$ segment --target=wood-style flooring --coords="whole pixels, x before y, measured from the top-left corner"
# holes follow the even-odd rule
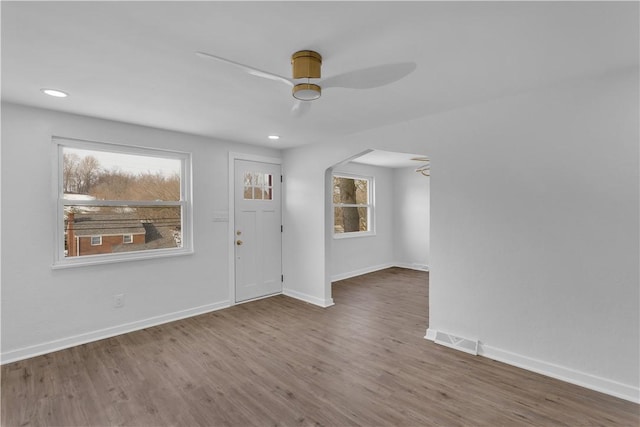
[[[1,426],[115,426],[433,426],[532,426],[640,425],[639,405],[483,358],[442,347],[424,339],[428,318],[428,273],[394,268],[335,283],[332,291],[336,305],[325,310],[285,296],[277,296],[2,366]]]

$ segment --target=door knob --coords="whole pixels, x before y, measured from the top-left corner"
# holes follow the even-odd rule
[[[241,240],[237,240],[236,243],[238,246],[242,245],[243,243],[243,241]]]

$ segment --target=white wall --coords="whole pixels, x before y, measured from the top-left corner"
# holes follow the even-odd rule
[[[430,213],[430,178],[415,172],[415,167],[408,168],[397,168],[393,170],[393,178],[394,186],[393,195],[394,217],[394,257],[396,265],[412,268],[422,268],[429,265]]]
[[[228,237],[227,222],[213,222],[214,211],[228,211],[228,151],[279,157],[278,151],[225,142],[189,135],[3,103],[2,113],[2,362],[110,335],[162,321],[220,308],[229,304]],[[194,255],[57,270],[52,270],[53,197],[51,193],[52,135],[91,140],[193,152]],[[125,308],[111,308],[114,294],[125,294]]]
[[[370,177],[374,177],[375,199],[374,215],[375,229],[375,235],[332,239],[331,275],[332,281],[339,280],[394,265],[394,228],[393,216],[394,212],[393,197],[393,169],[360,164],[350,162],[334,168],[334,173],[344,173]]]
[[[308,146],[284,151],[288,182],[285,222],[289,226],[284,238],[285,288],[321,305],[332,304],[328,264],[331,248],[325,231],[331,229],[325,209],[329,184],[325,172],[328,167],[367,149],[428,153],[433,163],[431,183],[430,328],[481,341],[484,354],[633,400],[639,400],[640,323],[638,258],[639,153],[638,67],[573,81],[563,85],[514,96]]]

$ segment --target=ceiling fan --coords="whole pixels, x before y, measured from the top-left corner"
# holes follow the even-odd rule
[[[415,70],[416,64],[412,62],[387,64],[353,71],[330,77],[318,82],[312,82],[311,79],[321,79],[322,56],[313,50],[301,50],[293,54],[291,58],[292,70],[292,78],[286,77],[201,51],[195,52],[199,57],[231,65],[251,75],[285,84],[292,88],[292,96],[297,100],[292,109],[293,115],[300,115],[309,111],[311,105],[309,101],[320,98],[323,88],[371,89],[392,83],[403,78]]]
[[[426,163],[415,169],[415,172],[422,174],[424,176],[430,176],[430,159],[427,157],[415,157],[410,159],[412,160]]]

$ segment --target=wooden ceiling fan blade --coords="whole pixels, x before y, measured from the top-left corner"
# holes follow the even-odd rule
[[[334,87],[356,89],[369,89],[384,86],[395,82],[405,77],[414,71],[417,67],[416,63],[410,62],[404,63],[396,63],[381,65],[353,71],[327,78],[320,83],[321,87],[325,89]]]
[[[216,61],[228,64],[236,67],[244,71],[249,74],[259,77],[284,83],[292,87],[294,84],[293,80],[276,74],[265,71],[243,64],[224,58],[207,53],[198,51],[197,50],[196,55],[202,58]]]

